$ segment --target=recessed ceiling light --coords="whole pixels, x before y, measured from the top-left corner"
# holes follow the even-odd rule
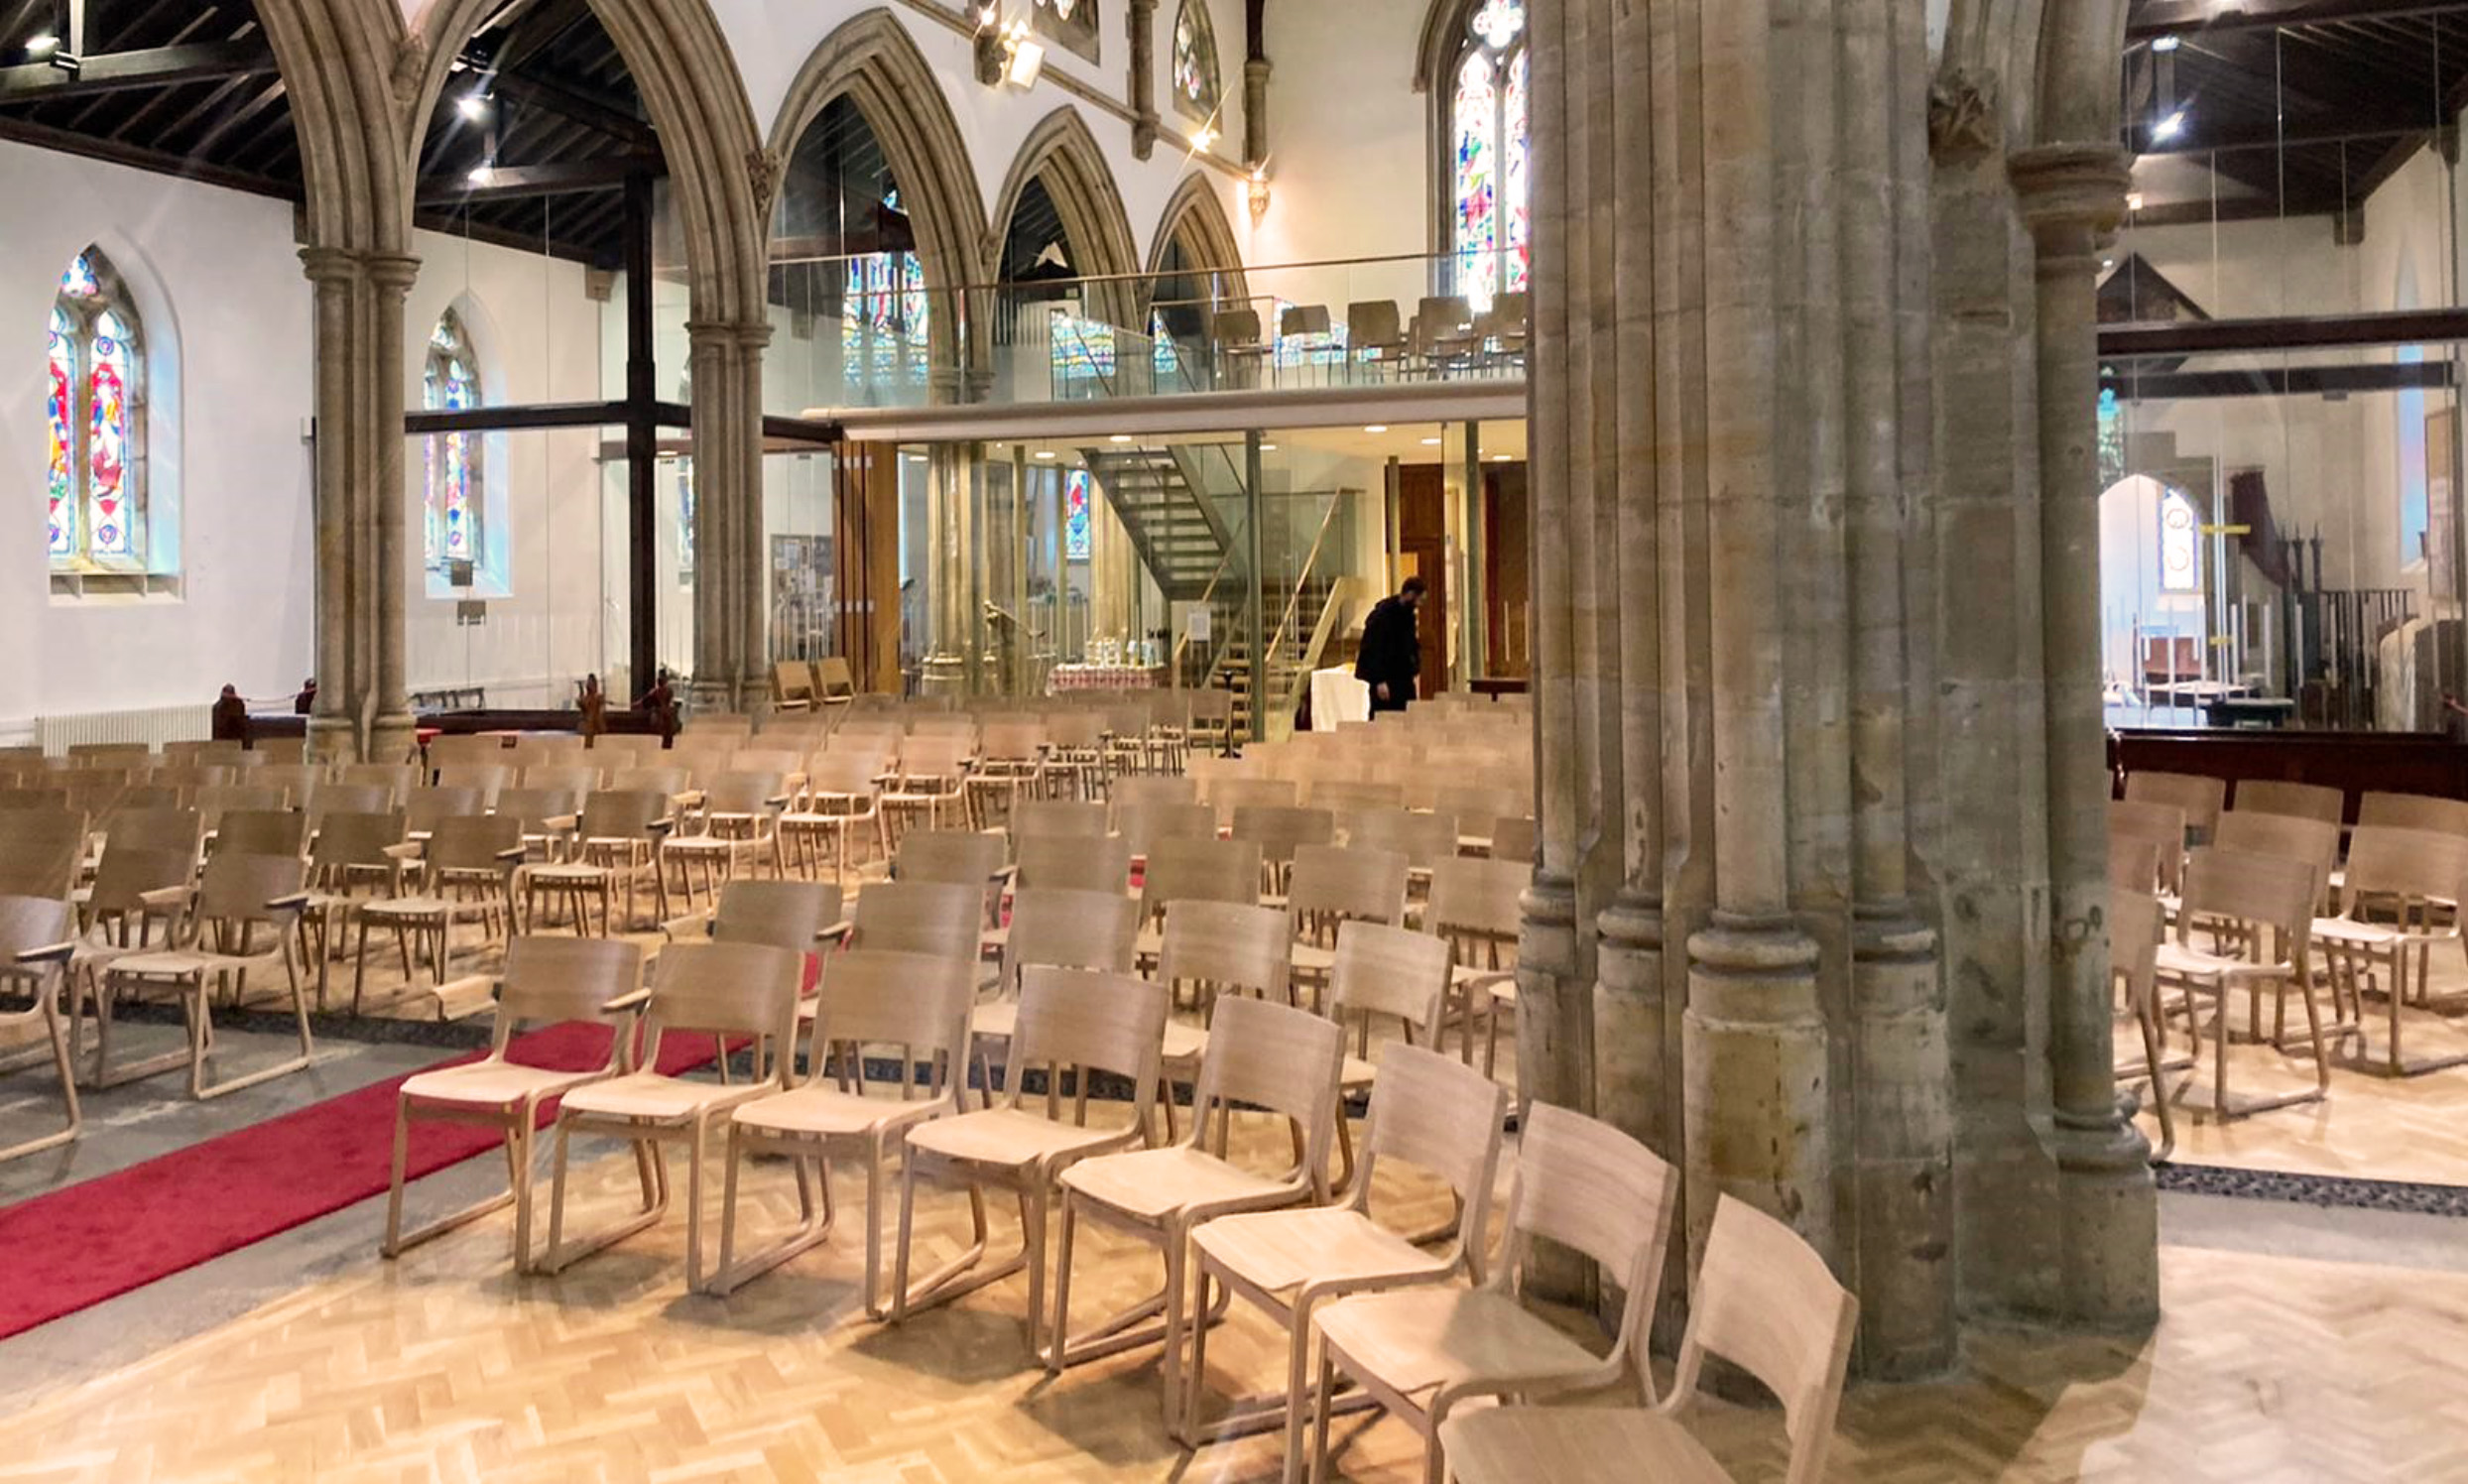
[[[1363,432],[1368,434],[1382,434],[1390,431],[1386,425],[1370,425],[1363,428]]]
[[[2180,109],[2167,114],[2153,125],[2150,135],[2155,142],[2163,142],[2177,137],[2182,131],[2186,122],[2185,112]]]
[[[1037,459],[1044,460],[1051,460],[1056,458],[1056,453],[1051,450],[1036,450],[1033,456]]]
[[[1492,461],[1497,462],[1507,462],[1514,461],[1514,455],[1507,453],[1495,453],[1492,457]]]
[[[489,99],[485,93],[475,90],[460,97],[457,101],[457,108],[462,117],[468,120],[478,120],[484,117],[490,108]]]
[[[1262,451],[1267,452],[1277,451],[1278,445],[1274,443],[1269,443],[1265,442],[1260,445]]]
[[[2181,45],[2181,37],[2170,35],[2155,39],[2151,45],[2151,51],[2162,54],[2175,52]]]
[[[2126,198],[2126,206],[2129,211],[2138,212],[2144,209],[2145,197],[2143,192],[2129,192]]]
[[[1117,444],[1129,443],[1133,440],[1130,434],[1114,434],[1110,436],[1110,441]]]
[[[1442,442],[1442,438],[1435,436],[1427,436],[1419,440],[1422,446],[1439,446]]]

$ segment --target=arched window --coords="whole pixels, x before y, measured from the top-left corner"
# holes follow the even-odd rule
[[[922,263],[914,250],[864,253],[848,259],[842,304],[843,377],[852,400],[897,399],[900,385],[925,385],[929,374],[930,306]],[[887,190],[882,209],[891,216],[902,214],[898,188]]]
[[[1172,63],[1173,98],[1179,112],[1204,123],[1213,119],[1219,110],[1221,91],[1217,46],[1204,0],[1181,0],[1173,29]]]
[[[1060,42],[1066,49],[1091,62],[1100,61],[1098,0],[1034,0],[1033,13],[1037,29]]]
[[[2192,504],[2182,492],[2169,489],[2160,501],[2160,586],[2163,592],[2177,593],[2198,591],[2200,584],[2198,524]]]
[[[127,290],[100,251],[90,247],[74,259],[61,279],[49,322],[47,419],[49,430],[49,556],[56,570],[144,571],[147,557],[144,439],[146,415],[142,328]]]
[[[1468,16],[1452,73],[1445,119],[1449,148],[1450,251],[1456,293],[1478,310],[1488,309],[1498,293],[1525,293],[1530,273],[1529,71],[1525,0],[1483,0]]]
[[[480,566],[484,550],[483,473],[479,458],[480,439],[477,433],[453,433],[429,437],[426,450],[425,549],[427,569],[447,576],[457,560]],[[430,411],[465,410],[482,404],[478,364],[462,322],[452,309],[444,311],[430,337],[423,391],[423,406]]]

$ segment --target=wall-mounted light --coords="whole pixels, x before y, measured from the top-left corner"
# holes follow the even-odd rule
[[[1015,22],[1006,42],[1007,59],[1002,80],[1012,87],[1023,90],[1033,89],[1040,77],[1046,51],[1043,45],[1028,36],[1027,22]]]
[[[2152,125],[2151,136],[2154,142],[2165,142],[2182,134],[2186,121],[2185,112],[2181,109],[2168,113]]]
[[[2145,197],[2142,192],[2128,192],[2126,199],[2126,207],[2131,212],[2139,212],[2144,209]]]
[[[467,179],[469,184],[476,187],[483,187],[489,185],[493,178],[493,169],[486,163],[473,168],[469,173]]]
[[[988,86],[1006,85],[1025,90],[1034,87],[1042,73],[1046,48],[1032,37],[1029,22],[1022,18],[1005,23],[998,0],[989,0],[975,9],[975,28],[972,43],[977,80]]]
[[[2180,36],[2169,35],[2154,39],[2151,44],[2151,50],[2157,54],[2169,54],[2179,49],[2182,40]]]
[[[476,88],[458,97],[456,104],[457,110],[463,119],[475,122],[485,118],[490,110],[491,102],[487,93],[483,90]]]
[[[1255,167],[1250,174],[1247,185],[1247,193],[1250,211],[1256,224],[1267,212],[1271,203],[1271,188],[1263,167]]]

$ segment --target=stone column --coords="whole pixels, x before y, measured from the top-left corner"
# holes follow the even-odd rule
[[[1127,0],[1126,17],[1129,36],[1129,99],[1133,114],[1132,141],[1135,158],[1146,161],[1152,156],[1161,130],[1156,98],[1155,32],[1157,0]]]
[[[1269,92],[1273,67],[1269,58],[1255,53],[1244,63],[1244,165],[1255,168],[1266,162],[1270,154],[1269,131]]]
[[[696,320],[687,324],[692,373],[696,497],[696,547],[693,701],[698,708],[729,710],[759,707],[768,695],[768,562],[763,516],[761,363],[770,332],[768,324]]]
[[[414,737],[405,684],[404,414],[403,304],[419,265],[415,257],[312,246],[301,252],[306,272],[314,287],[316,339],[316,656],[318,694],[308,728],[310,755],[321,760],[399,760]]]
[[[2113,144],[2046,146],[2019,153],[2010,164],[2022,211],[2036,244],[2036,276],[2041,621],[2046,708],[2050,1072],[2055,1117],[2051,1142],[2061,1187],[2062,1301],[2069,1316],[2097,1324],[2142,1326],[2158,1318],[2156,1195],[2146,1141],[2121,1108],[2115,1084],[2106,935],[2106,808],[2111,787],[2105,763],[2097,596],[2099,493],[2094,410],[2098,393],[2095,287],[2100,251],[2123,217],[2127,159]]]

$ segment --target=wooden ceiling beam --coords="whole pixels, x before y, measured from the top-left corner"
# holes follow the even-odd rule
[[[417,195],[416,204],[427,206],[456,206],[469,202],[579,193],[620,187],[632,177],[661,174],[658,159],[641,154],[546,164],[500,167],[489,171],[485,183],[469,180],[428,183]]]
[[[133,89],[156,88],[179,83],[277,74],[278,68],[270,46],[262,38],[236,42],[190,44],[84,58],[75,71],[46,63],[0,67],[0,105],[42,103]]]
[[[2221,9],[2211,0],[2149,0],[2136,6],[2129,19],[2126,36],[2129,47],[2171,36],[2190,38],[2201,34],[2353,21],[2405,18],[2468,12],[2468,0],[2242,0],[2229,9]]]

